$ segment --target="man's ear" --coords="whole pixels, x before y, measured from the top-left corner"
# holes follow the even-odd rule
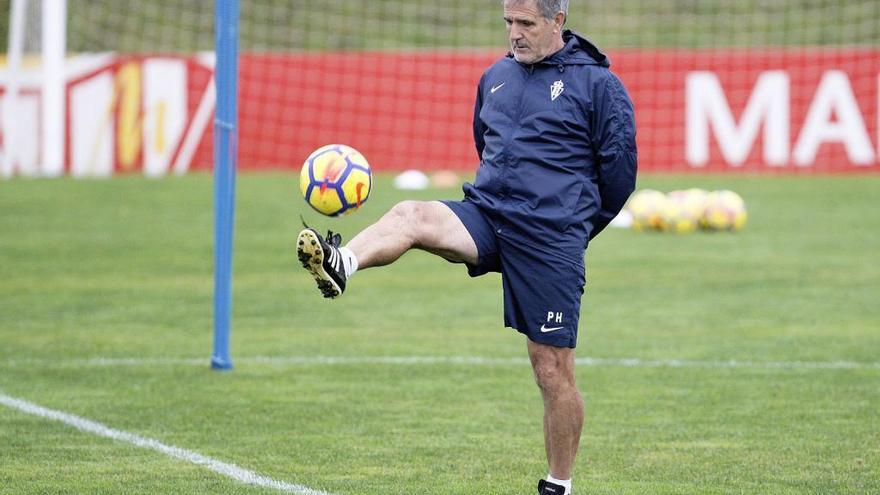
[[[554,23],[556,27],[557,30],[561,30],[565,23],[566,19],[566,15],[565,13],[560,11],[556,15],[554,19]]]

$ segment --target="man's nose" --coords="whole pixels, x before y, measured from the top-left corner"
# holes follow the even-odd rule
[[[512,27],[510,31],[509,38],[513,41],[517,40],[522,39],[522,31],[515,27]]]

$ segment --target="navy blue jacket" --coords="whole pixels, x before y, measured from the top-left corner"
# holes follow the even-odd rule
[[[518,63],[510,53],[485,71],[479,83],[474,114],[473,128],[480,164],[473,184],[464,184],[465,197],[491,216],[500,229],[525,240],[541,239],[563,248],[580,258],[590,239],[600,232],[617,214],[634,188],[637,164],[634,112],[631,100],[619,79],[609,71],[609,59],[585,38],[567,30],[563,32],[564,48],[542,61],[532,65]]]

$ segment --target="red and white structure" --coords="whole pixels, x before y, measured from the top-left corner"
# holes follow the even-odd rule
[[[636,105],[641,172],[826,173],[880,172],[880,49],[873,47],[769,47],[765,48],[647,49],[609,50],[613,70],[623,79]],[[211,140],[214,97],[213,54],[137,53],[94,53],[65,55],[65,0],[42,0],[42,52],[36,65],[21,55],[23,0],[14,0],[6,67],[0,67],[0,176],[105,176],[136,171],[152,177],[212,167]],[[470,127],[476,84],[484,69],[505,52],[503,48],[474,50],[242,52],[239,64],[239,169],[297,169],[312,150],[328,143],[346,143],[364,152],[375,170],[432,169],[472,170],[478,165]]]

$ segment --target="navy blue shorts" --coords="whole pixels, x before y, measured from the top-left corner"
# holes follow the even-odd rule
[[[466,201],[443,201],[460,219],[476,244],[478,255],[477,265],[467,264],[469,276],[475,277],[491,272],[501,272],[504,298],[504,324],[524,334],[534,342],[553,346],[574,348],[576,344],[581,297],[584,291],[585,279],[583,252],[566,254],[541,243],[540,238],[523,236],[506,229],[472,203]]]

